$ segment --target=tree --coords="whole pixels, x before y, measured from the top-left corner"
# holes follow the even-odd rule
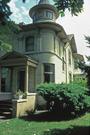
[[[18,31],[18,27],[14,22],[10,20],[9,16],[11,15],[10,6],[9,8],[8,3],[12,0],[0,0],[0,50],[8,51],[11,50],[12,45],[11,36],[12,35],[14,35],[12,34]]]
[[[86,64],[85,62],[81,62],[80,61],[79,66],[81,69],[82,70],[86,73],[87,79],[87,83],[89,90],[90,88],[90,64]],[[90,36],[85,36],[85,39],[89,45],[89,46],[86,46],[90,48],[90,40]],[[90,63],[90,56],[86,56],[87,59]]]
[[[13,41],[12,40],[12,35],[13,37],[14,33],[17,33],[19,29],[17,25],[13,22],[12,21],[8,21],[5,25],[0,25],[0,50],[3,51],[3,50],[6,51],[10,51],[12,49],[12,45]]]
[[[11,1],[9,0],[0,0],[0,24],[5,24],[6,21],[9,20],[9,16],[11,15],[10,7],[6,4]]]
[[[90,36],[85,36],[85,40],[88,42],[86,42],[89,46],[86,47],[90,48]],[[88,61],[90,61],[90,56],[86,56]]]
[[[78,13],[82,12],[83,8],[84,0],[53,0],[55,3],[55,5],[61,15],[61,16],[65,14],[66,9],[70,10],[69,11],[72,15],[76,15],[77,17]],[[2,22],[3,19],[7,20],[11,14],[10,7],[6,4],[12,0],[0,0],[0,21]],[[22,1],[24,4],[26,0],[22,0]]]
[[[90,65],[88,65],[84,62],[79,62],[78,65],[79,63],[79,68],[86,73],[87,81],[87,85],[89,89],[90,90]],[[90,91],[89,92],[90,95]]]
[[[68,9],[71,14],[76,16],[80,13],[82,12],[84,3],[84,0],[52,0],[55,2],[55,6],[56,6],[59,12],[60,14],[61,12],[61,16],[63,14],[64,15],[66,10]]]
[[[90,36],[85,36],[85,39],[89,45],[89,46],[86,46],[90,48],[90,40]]]
[[[55,3],[56,8],[57,8],[59,13],[60,13],[61,16],[64,16],[65,14],[66,9],[68,9],[71,14],[76,16],[80,13],[82,12],[84,3],[84,0],[53,0]],[[21,0],[25,3],[26,0]]]

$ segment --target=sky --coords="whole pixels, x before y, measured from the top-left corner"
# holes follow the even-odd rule
[[[82,13],[81,13],[77,16],[73,16],[67,11],[64,17],[60,17],[55,21],[58,23],[63,26],[63,27],[67,34],[74,34],[77,47],[78,53],[81,54],[85,55],[86,56],[90,55],[90,49],[85,46],[89,46],[88,45],[85,40],[84,35],[89,36],[90,34],[90,0],[84,0],[84,8]],[[29,16],[29,9],[33,6],[37,4],[39,0],[26,0],[26,3],[22,3],[22,0],[11,0],[11,2],[9,4],[10,7],[12,12],[11,19],[17,23],[24,22],[25,24],[32,23],[32,19]],[[52,4],[52,0],[48,0],[51,2]]]

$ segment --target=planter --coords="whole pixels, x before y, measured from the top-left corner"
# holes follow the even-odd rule
[[[23,97],[23,95],[16,95],[15,94],[14,99],[22,99]]]

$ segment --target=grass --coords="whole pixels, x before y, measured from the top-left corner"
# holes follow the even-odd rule
[[[89,135],[90,119],[90,113],[88,113],[83,116],[76,119],[71,120],[57,121],[59,122],[53,121],[33,121],[22,119],[12,119],[4,121],[0,121],[0,135],[42,135],[44,133],[46,135],[74,135],[72,134],[74,131],[73,129],[75,129],[75,133],[74,134],[77,135],[82,135],[80,134],[82,133],[78,134],[80,132],[76,129],[80,129],[83,133],[83,130],[81,129],[88,128],[88,135]],[[86,129],[84,134],[86,135]],[[55,133],[56,131],[57,133],[57,134]],[[71,134],[69,133],[72,132]],[[73,132],[71,131],[73,130]],[[50,133],[51,131],[51,134]]]

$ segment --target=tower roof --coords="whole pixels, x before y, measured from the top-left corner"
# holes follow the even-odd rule
[[[51,4],[50,4],[49,0],[39,0],[39,3],[35,6],[31,8],[29,12],[30,16],[33,20],[33,22],[44,21],[54,21],[58,18],[59,14],[57,11],[57,9]],[[50,12],[48,13],[49,15],[46,14],[46,12]]]
[[[49,0],[40,0],[38,4],[50,4]]]

